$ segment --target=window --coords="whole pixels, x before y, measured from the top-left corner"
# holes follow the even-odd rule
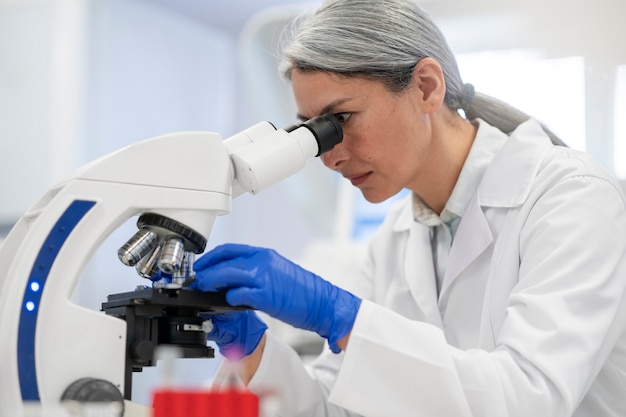
[[[556,133],[568,146],[585,151],[585,65],[583,57],[574,57],[546,59],[540,51],[532,49],[513,49],[509,50],[467,53],[456,55],[463,80],[474,85],[476,90],[504,101],[536,118]]]

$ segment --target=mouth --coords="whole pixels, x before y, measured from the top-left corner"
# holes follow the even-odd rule
[[[346,176],[347,179],[351,182],[353,186],[357,187],[365,182],[369,178],[372,173],[371,171],[363,174],[359,174],[351,176]]]

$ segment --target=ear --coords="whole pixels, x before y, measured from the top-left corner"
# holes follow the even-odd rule
[[[413,77],[414,88],[417,88],[421,95],[421,103],[425,112],[436,112],[443,104],[446,91],[445,81],[443,71],[439,63],[430,57],[426,57],[419,61],[414,68]]]

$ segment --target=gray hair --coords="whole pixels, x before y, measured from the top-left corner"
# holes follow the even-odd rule
[[[380,81],[392,92],[403,92],[411,83],[414,67],[422,58],[429,57],[437,61],[442,69],[446,85],[445,104],[455,110],[462,109],[468,119],[480,118],[507,133],[511,132],[521,123],[531,118],[527,114],[497,99],[474,91],[472,85],[463,83],[455,57],[442,33],[428,15],[412,0],[326,0],[315,13],[298,17],[283,34],[282,60],[279,69],[283,76],[290,80],[292,70],[332,72],[346,76],[354,76]],[[561,140],[543,126],[553,143],[562,145]]]

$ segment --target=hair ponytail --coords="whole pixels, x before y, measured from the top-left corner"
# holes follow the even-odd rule
[[[509,134],[514,130],[522,123],[530,119],[532,117],[507,103],[488,95],[476,92],[474,98],[469,106],[464,109],[467,118],[471,120],[479,118],[506,133]],[[566,146],[564,142],[548,128],[543,123],[539,123],[554,145]]]

